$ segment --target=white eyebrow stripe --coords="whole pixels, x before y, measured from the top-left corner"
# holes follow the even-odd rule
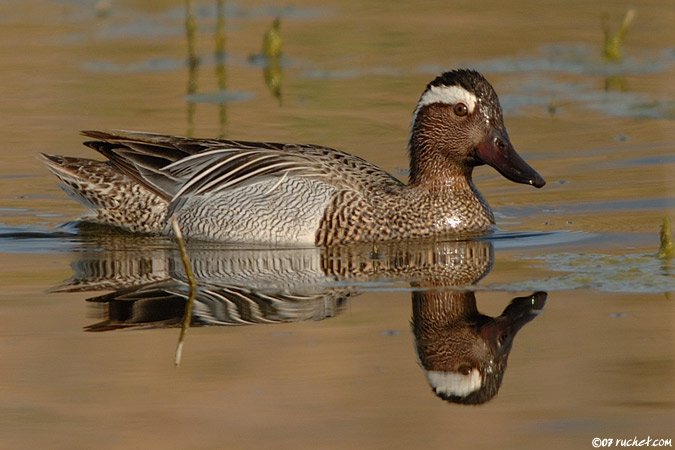
[[[422,96],[418,104],[416,112],[424,106],[436,103],[440,103],[453,105],[460,102],[466,105],[469,113],[473,112],[477,103],[477,99],[475,95],[460,86],[431,86]]]

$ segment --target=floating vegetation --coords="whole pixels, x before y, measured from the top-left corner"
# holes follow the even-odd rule
[[[263,71],[264,80],[267,87],[271,93],[278,101],[280,106],[282,103],[282,72],[279,58],[273,58],[269,63],[264,66]]]
[[[626,12],[619,28],[615,33],[610,32],[609,17],[604,15],[603,22],[604,42],[602,52],[603,59],[610,62],[620,62],[622,59],[622,46],[628,31],[635,17],[635,10],[631,9]]]
[[[255,64],[262,65],[265,84],[272,95],[278,100],[280,105],[282,104],[282,97],[281,93],[282,85],[282,41],[280,29],[280,18],[276,16],[270,28],[264,33],[261,52],[259,55],[251,55],[248,60]]]
[[[266,85],[274,97],[278,100],[280,105],[282,104],[282,97],[281,93],[282,81],[281,58],[282,50],[282,40],[280,30],[280,17],[275,18],[271,27],[264,35],[262,52],[267,60],[263,70],[263,74]]]
[[[675,292],[675,280],[670,269],[664,266],[663,261],[657,258],[653,254],[625,254],[621,255],[565,252],[533,257],[526,257],[525,260],[544,262],[548,269],[557,272],[564,272],[559,276],[550,276],[540,279],[535,279],[504,285],[486,285],[481,287],[487,290],[502,289],[507,290],[536,290],[545,288],[549,291],[562,290],[587,289],[606,292],[643,293],[664,293]]]
[[[675,248],[673,244],[672,234],[670,221],[669,217],[664,217],[661,228],[660,233],[660,248],[658,254],[657,253],[658,258],[667,260],[672,259],[675,254]]]
[[[281,56],[282,48],[282,40],[280,30],[280,18],[276,17],[273,22],[271,28],[266,31],[263,37],[262,54],[268,58],[277,58]]]

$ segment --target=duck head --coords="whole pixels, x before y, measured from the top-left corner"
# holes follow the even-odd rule
[[[496,395],[500,388],[515,335],[526,324],[535,318],[544,307],[547,295],[543,292],[535,292],[531,296],[514,298],[498,318],[481,314],[477,309],[475,295],[470,291],[422,291],[413,293],[413,314],[411,322],[414,335],[418,359],[435,394],[445,400],[453,403],[478,405],[489,401]]]
[[[411,163],[410,184],[417,185],[432,182],[443,182],[457,176],[463,176],[470,179],[473,167],[488,164],[509,180],[542,188],[545,184],[544,179],[517,154],[510,140],[503,121],[502,110],[496,92],[486,79],[476,71],[463,69],[444,73],[428,84],[420,99],[414,112],[409,145]]]

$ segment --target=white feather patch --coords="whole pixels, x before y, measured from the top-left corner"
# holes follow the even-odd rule
[[[477,99],[474,94],[459,86],[431,86],[422,96],[418,104],[416,113],[422,107],[430,104],[439,103],[453,105],[457,103],[464,103],[467,107],[469,113],[473,112],[477,103]]]
[[[482,384],[481,376],[478,369],[473,368],[469,374],[465,375],[458,372],[427,371],[426,375],[429,383],[437,393],[441,393],[454,396],[464,397],[480,389]]]

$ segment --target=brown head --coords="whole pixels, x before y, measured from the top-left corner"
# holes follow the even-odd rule
[[[496,92],[486,79],[479,73],[472,70],[462,69],[444,73],[428,84],[420,99],[414,112],[409,145],[411,164],[410,185],[444,184],[459,176],[470,179],[473,167],[487,163],[508,179],[515,182],[529,184],[538,188],[544,186],[545,180],[517,154],[510,140],[503,121],[502,110]]]
[[[437,396],[452,403],[469,404],[482,404],[492,399],[500,389],[515,334],[527,323],[536,317],[544,307],[547,295],[543,292],[535,292],[531,296],[514,298],[498,318],[481,314],[477,309],[475,296],[472,291],[420,291],[413,293],[413,310],[412,325],[418,358],[432,389]]]

